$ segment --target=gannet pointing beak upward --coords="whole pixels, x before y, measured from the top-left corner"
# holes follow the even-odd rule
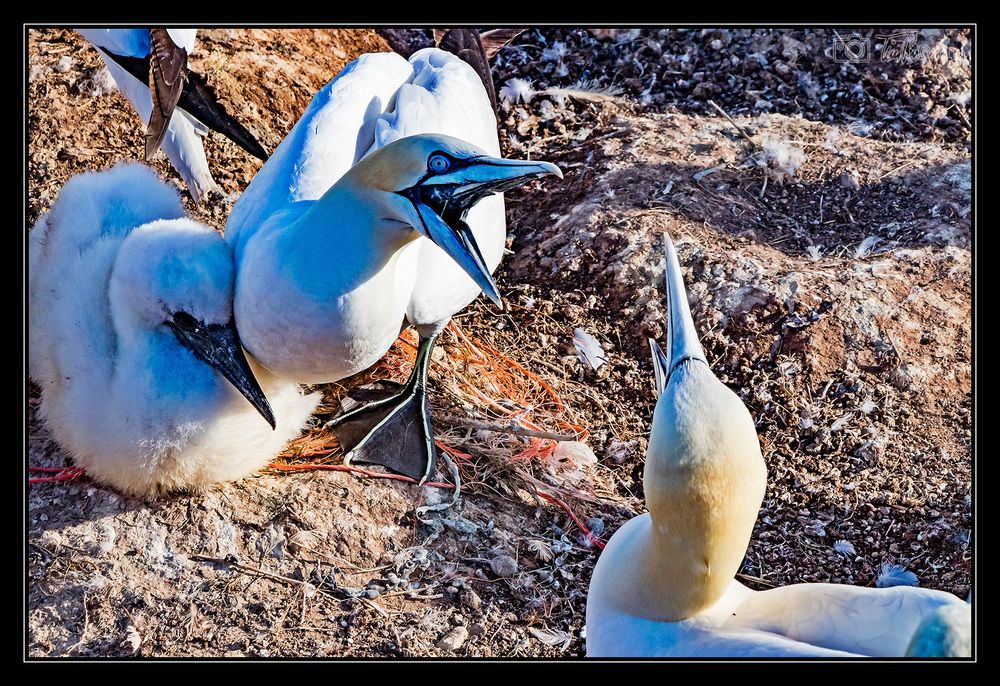
[[[733,579],[742,562],[765,490],[766,470],[752,417],[740,398],[713,374],[699,343],[687,302],[678,258],[669,238],[665,236],[667,297],[669,302],[669,357],[651,340],[658,393],[643,476],[647,513],[631,519],[613,535],[596,564],[587,599],[587,654],[591,657],[828,657],[903,655],[918,625],[930,614],[944,608],[957,630],[946,638],[935,623],[915,639],[913,650],[961,652],[968,649],[958,630],[971,619],[963,602],[949,593],[916,587],[870,588],[824,583],[797,584],[756,592]]]

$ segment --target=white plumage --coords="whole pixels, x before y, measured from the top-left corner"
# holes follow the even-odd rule
[[[434,47],[415,52],[408,61],[394,53],[363,54],[313,97],[308,108],[234,206],[227,221],[226,237],[236,248],[242,278],[253,278],[253,270],[243,262],[243,246],[279,211],[289,212],[278,224],[287,225],[307,207],[298,203],[317,200],[365,155],[403,137],[421,134],[442,134],[459,138],[494,156],[500,156],[495,117],[480,78],[472,68],[456,56]],[[475,299],[481,289],[443,250],[422,236],[408,249],[415,254],[400,258],[406,270],[415,259],[416,277],[400,277],[399,281],[414,279],[407,298],[406,317],[424,336],[439,331],[455,313]],[[507,235],[503,199],[500,194],[482,200],[468,212],[467,220],[491,272],[499,265]],[[369,366],[370,362],[343,374],[355,373]],[[376,345],[384,350],[388,348],[391,340]]]
[[[659,393],[645,466],[644,489],[649,512],[631,520],[612,536],[595,567],[587,601],[587,654],[592,657],[782,657],[903,656],[921,621],[939,610],[965,605],[949,593],[915,587],[869,588],[829,584],[799,584],[758,592],[747,588],[733,578],[742,561],[764,492],[766,471],[752,419],[740,399],[714,376],[701,349],[687,303],[679,264],[670,239],[666,238],[670,357],[652,345]]]
[[[302,396],[294,383],[281,382],[259,369],[257,376],[273,407],[277,427],[274,431],[245,397],[171,328],[179,315],[201,326],[190,333],[196,337],[231,325],[234,272],[231,250],[216,232],[185,217],[178,194],[146,167],[136,164],[76,176],[65,185],[49,212],[39,219],[29,235],[29,375],[42,389],[41,415],[55,438],[92,477],[130,494],[145,495],[164,491],[198,488],[217,481],[239,478],[273,458],[299,432],[319,401],[319,395]],[[232,357],[239,344],[232,338],[233,348],[221,352]]]
[[[417,51],[408,62],[396,54],[365,54],[321,90],[235,205],[227,223],[226,236],[235,249],[238,271],[234,309],[241,336],[250,354],[279,376],[304,383],[332,382],[367,369],[386,352],[407,322],[421,334],[417,360],[409,380],[398,394],[339,417],[336,430],[348,460],[378,463],[423,481],[434,469],[434,448],[426,401],[426,374],[434,341],[449,319],[482,291],[499,304],[499,296],[491,275],[502,257],[506,233],[503,199],[496,195],[539,175],[562,173],[550,163],[500,159],[493,112],[481,79],[470,66],[452,54],[434,48]]]
[[[174,167],[180,174],[196,202],[202,202],[210,191],[221,191],[210,172],[202,141],[208,130],[203,124],[182,110],[177,108],[171,118],[161,147]],[[149,29],[76,29],[82,36],[95,46],[119,89],[133,106],[145,126],[149,121],[153,106],[148,83],[140,81],[107,56],[105,49],[116,54],[141,58],[147,56],[150,50]],[[194,49],[197,29],[167,29],[168,33],[173,41],[190,55]]]

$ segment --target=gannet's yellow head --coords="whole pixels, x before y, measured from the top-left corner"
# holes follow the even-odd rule
[[[485,197],[514,188],[535,177],[552,174],[562,177],[561,170],[549,162],[511,160],[491,157],[474,145],[453,137],[436,134],[422,134],[399,139],[367,155],[344,176],[345,182],[370,188],[393,196],[397,200],[386,204],[395,215],[391,218],[406,223],[440,247],[456,261],[496,304],[500,305],[500,295],[465,218],[468,210]]]
[[[717,600],[727,588],[742,562],[765,490],[766,470],[753,420],[742,400],[713,374],[701,347],[689,308],[677,256],[669,237],[665,236],[667,293],[669,308],[669,357],[651,340],[658,394],[644,470],[645,499],[653,520],[662,528],[660,556],[669,571],[665,578],[670,587],[660,617],[664,622],[692,616]]]

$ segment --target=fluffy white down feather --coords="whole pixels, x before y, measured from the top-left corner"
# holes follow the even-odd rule
[[[278,429],[274,430],[222,376],[187,349],[162,322],[177,303],[205,322],[224,323],[231,317],[233,267],[230,249],[214,230],[185,218],[178,194],[144,165],[121,165],[106,171],[77,175],[64,186],[52,208],[29,233],[29,374],[42,390],[40,413],[57,442],[94,478],[131,495],[151,495],[165,491],[198,489],[221,480],[240,478],[279,454],[288,440],[298,435],[319,401],[319,394],[303,396],[295,384],[277,381],[261,370],[254,370],[274,410]]]

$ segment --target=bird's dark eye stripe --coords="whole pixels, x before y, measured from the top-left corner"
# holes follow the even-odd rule
[[[479,154],[468,158],[457,158],[446,152],[438,150],[431,153],[428,157],[427,166],[428,170],[417,182],[418,185],[438,173],[450,173],[467,167],[481,157]],[[434,169],[432,163],[437,157],[442,157],[449,162],[447,166],[441,169]]]

